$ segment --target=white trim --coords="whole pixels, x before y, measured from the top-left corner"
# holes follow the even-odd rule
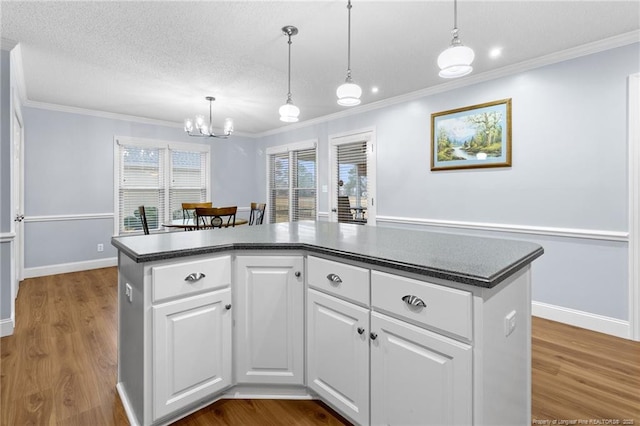
[[[20,106],[24,105],[27,100],[26,97],[26,85],[24,75],[24,71],[21,48],[20,43],[16,47],[11,50],[10,57],[10,77],[13,81],[12,86],[17,92],[17,96],[20,102]],[[19,111],[21,108],[17,108]]]
[[[0,233],[0,243],[7,243],[11,242],[15,239],[16,235],[15,232],[9,232],[5,233]]]
[[[92,214],[78,214],[56,215],[28,216],[24,220],[26,223],[41,222],[73,221],[78,220],[93,220],[114,219],[114,213],[94,213]]]
[[[554,305],[533,301],[532,304],[532,315],[543,318],[599,332],[627,339],[630,339],[630,326],[628,321],[618,319],[581,311]]]
[[[561,228],[507,224],[487,223],[444,220],[400,217],[388,216],[378,216],[377,220],[384,223],[418,225],[465,229],[496,232],[502,232],[526,234],[572,238],[601,240],[608,241],[627,242],[629,238],[629,232],[601,230],[591,230],[572,228]]]
[[[479,83],[496,79],[565,61],[634,43],[640,42],[640,29],[630,32],[554,53],[490,71],[469,76],[406,94],[351,108],[339,112],[266,131],[255,135],[257,137],[264,137],[299,129],[383,108],[397,104],[416,100],[428,96],[445,92]]]
[[[8,336],[13,334],[15,326],[15,323],[14,318],[8,318],[10,319],[6,319],[0,320],[0,337],[3,337]]]
[[[304,150],[313,149],[317,148],[317,139],[310,139],[310,140],[275,146],[267,147],[265,151],[266,155],[270,155],[288,152]]]
[[[136,416],[129,398],[125,388],[122,382],[118,382],[116,385],[116,388],[119,395],[124,409],[131,426],[139,426]]]
[[[117,257],[108,258],[62,264],[50,265],[38,267],[25,268],[24,273],[24,278],[31,278],[82,271],[117,266]]]
[[[629,192],[629,245],[628,249],[629,269],[629,313],[630,335],[633,340],[640,341],[640,72],[629,76],[628,83],[629,87],[628,106],[628,120],[629,180],[628,184]]]

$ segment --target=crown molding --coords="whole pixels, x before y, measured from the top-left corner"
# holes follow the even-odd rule
[[[579,46],[490,71],[455,80],[398,96],[352,108],[346,110],[259,133],[256,137],[264,137],[299,129],[318,124],[352,116],[398,104],[416,100],[428,96],[504,77],[561,62],[631,44],[640,42],[640,29],[627,33]]]
[[[0,38],[0,49],[6,51],[11,51],[14,47],[18,45],[18,42],[17,42],[13,40],[4,38]]]

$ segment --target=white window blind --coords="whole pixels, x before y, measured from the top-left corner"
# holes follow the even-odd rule
[[[348,205],[349,211],[338,215],[338,222],[349,222],[356,221],[359,223],[366,223],[366,214],[368,191],[367,166],[367,141],[351,143],[337,146],[337,178],[338,210],[342,207],[339,201],[348,199]]]
[[[291,201],[292,207],[292,221],[307,220],[316,220],[316,149],[311,149],[292,152],[292,188],[293,188]]]
[[[169,202],[171,215],[172,219],[178,219],[183,217],[182,212],[182,202],[202,202],[206,201],[207,187],[207,155],[203,152],[194,152],[178,150],[171,150],[171,182],[169,194]]]
[[[177,144],[176,149],[166,143],[145,141],[137,144],[135,139],[117,142],[116,152],[118,159],[116,168],[117,184],[116,210],[118,234],[143,232],[138,207],[144,204],[150,232],[163,230],[162,225],[174,218],[182,218],[181,202],[206,202],[209,192],[209,148],[193,144]]]
[[[313,148],[307,148],[295,149],[269,154],[269,168],[268,175],[269,185],[268,189],[269,193],[268,207],[269,211],[269,222],[273,223],[304,220],[315,220],[317,216],[317,167],[315,144]]]
[[[280,154],[274,154],[270,156],[269,191],[269,211],[270,223],[289,222],[289,173],[290,169],[289,164],[289,153],[282,153]]]

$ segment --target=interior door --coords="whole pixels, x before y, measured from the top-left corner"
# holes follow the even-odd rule
[[[329,220],[334,222],[376,225],[375,182],[375,134],[374,130],[366,130],[350,134],[331,137],[330,146],[330,161],[331,169],[330,178],[329,205],[330,211]]]
[[[24,159],[23,148],[23,126],[21,118],[17,110],[13,116],[13,136],[12,141],[13,145],[12,166],[12,202],[15,225],[14,228],[15,235],[14,244],[14,270],[12,282],[12,302],[17,296],[20,282],[23,276],[24,254],[23,238],[24,232],[24,208],[23,193],[24,189],[23,182],[23,163]]]

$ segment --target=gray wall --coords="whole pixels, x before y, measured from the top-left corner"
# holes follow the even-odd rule
[[[10,194],[10,163],[11,159],[10,152],[10,52],[0,49],[0,233],[9,233],[11,229]],[[0,322],[9,319],[11,315],[11,302],[10,298],[11,290],[11,253],[12,241],[4,238],[0,240]]]
[[[328,139],[330,135],[370,127],[376,127],[377,147],[377,204],[378,226],[420,227],[438,230],[429,222],[439,220],[500,226],[559,228],[577,232],[577,238],[559,237],[550,234],[529,235],[513,232],[454,230],[447,228],[447,232],[459,232],[536,241],[545,247],[546,254],[534,264],[533,297],[536,301],[624,320],[628,320],[628,276],[627,241],[587,239],[583,230],[611,233],[628,230],[627,171],[627,76],[640,71],[639,44],[634,44],[599,53],[355,115],[262,138],[264,147],[317,138],[319,143],[319,185],[328,184]],[[512,97],[513,107],[513,164],[512,168],[430,172],[430,117],[431,113]],[[328,194],[320,193],[319,211],[328,212]],[[394,218],[406,219],[399,224]]]
[[[256,140],[240,136],[227,140],[189,138],[179,127],[169,127],[24,106],[25,139],[25,269],[115,257],[117,252],[109,243],[114,230],[112,217],[93,219],[74,218],[74,215],[114,213],[113,143],[114,136],[125,136],[172,141],[185,141],[211,144],[212,176],[212,200],[217,204],[236,204],[242,207],[257,199],[255,170]],[[98,243],[104,243],[105,252],[98,253],[96,249]],[[62,216],[65,220],[56,220],[50,216]]]

